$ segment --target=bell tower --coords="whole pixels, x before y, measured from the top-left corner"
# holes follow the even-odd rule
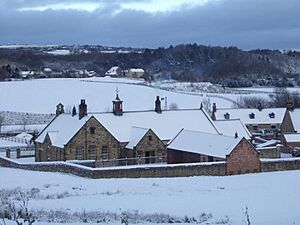
[[[123,111],[122,102],[123,102],[119,97],[118,95],[119,91],[117,87],[116,92],[116,97],[114,101],[113,99],[113,113],[117,116],[121,116],[123,115]]]

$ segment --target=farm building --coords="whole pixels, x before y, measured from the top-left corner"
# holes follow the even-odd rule
[[[260,169],[260,162],[258,153],[250,142],[243,137],[231,137],[223,135],[213,134],[196,131],[182,129],[180,133],[169,143],[167,150],[167,160],[168,164],[181,163],[210,162],[227,161],[227,174],[233,174],[251,172],[258,172]]]

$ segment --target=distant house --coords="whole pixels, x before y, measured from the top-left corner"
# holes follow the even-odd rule
[[[118,66],[114,66],[110,68],[105,74],[105,76],[118,77],[122,75],[122,69]]]
[[[154,110],[127,112],[123,110],[123,102],[117,95],[113,102],[113,108],[112,112],[98,113],[88,114],[86,100],[81,100],[78,114],[69,114],[63,113],[63,107],[58,105],[57,115],[53,121],[42,131],[35,141],[36,145],[36,161],[78,160],[86,160],[90,159],[98,161],[101,163],[122,165],[123,161],[122,159],[135,157],[136,161],[132,162],[132,164],[157,162],[166,161],[166,151],[165,144],[179,133],[182,128],[197,130],[205,132],[219,134],[219,132],[210,118],[204,110],[200,109],[176,110],[170,110],[162,111],[159,97],[155,100]]]
[[[258,152],[255,149],[252,144],[243,137],[231,137],[223,135],[213,134],[196,131],[182,129],[182,130],[170,143],[167,148],[167,160],[168,164],[181,163],[210,162],[227,161],[227,174],[233,174],[251,172],[256,172],[260,171],[260,161]]]
[[[252,134],[258,135],[260,134],[270,139],[276,138],[278,139],[281,137],[279,136],[282,126],[285,126],[285,123],[288,123],[288,119],[285,118],[287,113],[287,108],[263,108],[265,109],[259,108],[260,109],[254,108],[235,108],[221,109],[217,109],[216,105],[214,102],[212,113],[212,119],[216,121],[221,120],[239,119],[247,128]]]
[[[139,68],[132,68],[128,70],[127,77],[134,78],[140,78],[144,76],[145,75],[145,71],[143,69]]]

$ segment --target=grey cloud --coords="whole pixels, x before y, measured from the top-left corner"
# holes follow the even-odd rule
[[[263,48],[279,48],[300,49],[300,5],[298,0],[225,0],[200,7],[168,13],[151,14],[139,11],[125,10],[113,17],[112,12],[119,7],[119,1],[114,1],[104,8],[90,13],[70,10],[58,11],[49,10],[42,12],[16,12],[12,9],[1,6],[0,11],[0,43],[4,44],[11,43],[66,44],[97,44],[117,46],[155,47],[173,45],[181,43],[195,43],[211,45],[236,46],[244,49]],[[49,0],[52,4],[55,0]],[[39,1],[30,1],[35,3]]]

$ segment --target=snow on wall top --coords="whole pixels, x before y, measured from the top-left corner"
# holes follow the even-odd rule
[[[53,145],[59,147],[63,148],[63,145],[67,143],[85,123],[93,115],[119,142],[128,142],[130,139],[131,131],[132,127],[136,127],[151,128],[158,136],[162,140],[169,140],[175,137],[179,133],[182,128],[217,134],[219,133],[211,120],[203,110],[197,109],[192,109],[190,110],[176,110],[164,111],[160,114],[152,111],[124,112],[122,116],[116,116],[112,113],[94,113],[84,117],[80,120],[78,119],[78,115],[73,117],[71,114],[62,114],[55,118],[36,139],[36,142],[42,143],[49,132],[56,132],[56,137],[51,140]]]
[[[244,124],[239,120],[241,119],[231,119],[227,120],[220,120],[214,121],[215,124],[220,132],[225,135],[234,137],[235,135],[235,133],[237,133],[239,137],[244,137],[248,140],[251,139],[251,134]]]
[[[214,134],[201,132],[197,131],[187,130],[183,129],[169,144],[168,148],[176,150],[179,150],[187,152],[202,154],[215,157],[224,158],[234,149],[237,144],[241,141],[242,137],[235,138],[223,135]]]
[[[294,128],[297,133],[300,133],[300,109],[294,109],[293,111],[289,111],[291,118]]]
[[[285,114],[286,108],[267,108],[260,110],[252,108],[250,109],[246,108],[238,109],[233,109],[227,108],[229,109],[217,109],[216,113],[215,114],[217,120],[222,120],[226,119],[225,116],[228,112],[229,116],[229,119],[240,119],[243,124],[278,124],[282,123]],[[251,118],[251,114],[255,116]]]

